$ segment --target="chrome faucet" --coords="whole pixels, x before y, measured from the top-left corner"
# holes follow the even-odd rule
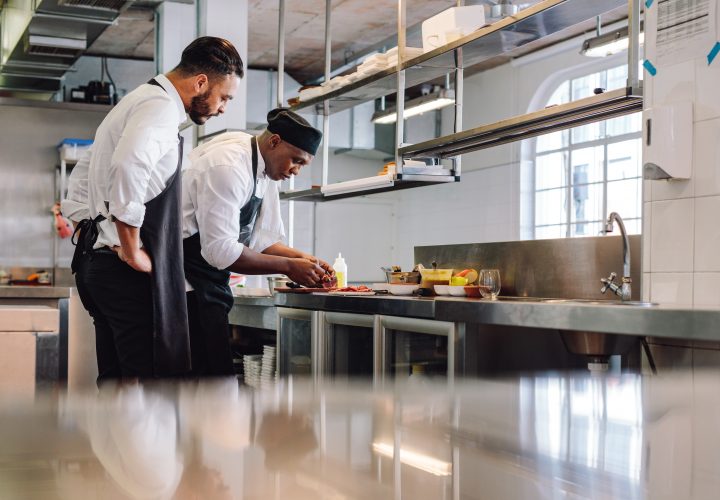
[[[621,282],[621,286],[613,282],[616,277],[616,273],[611,273],[609,277],[599,280],[604,284],[600,292],[604,294],[608,288],[617,295],[624,301],[631,300],[631,286],[632,282],[631,275],[631,261],[630,248],[628,236],[622,219],[618,213],[613,212],[609,215],[605,225],[605,233],[613,232],[613,222],[616,222],[623,238],[623,276]]]

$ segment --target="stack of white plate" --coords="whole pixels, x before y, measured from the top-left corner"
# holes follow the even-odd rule
[[[261,367],[260,381],[262,387],[272,386],[276,378],[276,346],[265,345],[263,351]]]
[[[253,387],[259,387],[261,379],[262,365],[263,355],[243,355],[244,381],[246,385]]]

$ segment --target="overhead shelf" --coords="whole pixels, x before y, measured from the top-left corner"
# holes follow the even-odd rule
[[[310,189],[289,191],[280,193],[280,200],[287,200],[313,202],[324,202],[400,190],[447,183],[458,182],[461,177],[452,175],[429,175],[407,174],[398,174],[396,179],[388,186],[331,194],[323,193],[320,187],[314,187]]]
[[[542,0],[536,4],[444,46],[404,62],[401,69],[405,70],[405,88],[410,87],[442,77],[455,68],[454,49],[463,48],[463,66],[467,68],[500,55],[512,55],[513,51],[528,43],[550,36],[577,24],[627,4],[627,0]],[[292,110],[322,114],[324,101],[328,101],[330,114],[397,92],[397,67],[392,67],[361,79],[325,94],[293,106]]]
[[[643,101],[641,88],[626,87],[564,104],[553,106],[534,112],[427,141],[399,148],[399,154],[404,158],[447,158],[552,132],[612,118],[642,110]]]

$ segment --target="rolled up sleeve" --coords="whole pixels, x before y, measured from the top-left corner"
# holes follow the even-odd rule
[[[130,115],[112,155],[109,184],[109,212],[115,218],[131,226],[140,227],[144,219],[145,211],[145,199],[152,170],[163,156],[177,146],[177,131],[176,110],[167,107],[172,104],[165,99],[147,100]]]
[[[250,243],[250,248],[258,252],[262,252],[274,244],[284,241],[285,238],[284,225],[282,220],[279,196],[278,183],[272,180],[266,190],[260,212],[258,216]]]
[[[219,269],[226,269],[236,261],[241,255],[244,247],[238,240],[240,228],[240,208],[247,190],[252,188],[248,180],[243,178],[232,166],[217,165],[209,168],[198,185],[197,202],[197,219],[201,245],[201,254],[209,264]]]
[[[64,216],[75,222],[79,222],[84,219],[90,218],[90,212],[88,204],[88,179],[89,165],[91,150],[89,149],[76,164],[72,170],[68,179],[68,190],[66,198],[61,201],[61,211]]]

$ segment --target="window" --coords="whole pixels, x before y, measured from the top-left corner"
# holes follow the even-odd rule
[[[641,113],[635,113],[616,118],[544,135],[537,138],[535,143],[534,206],[534,233],[536,239],[599,235],[608,214],[614,211],[622,216],[629,234],[638,234],[641,229],[642,184],[641,161]],[[614,89],[625,86],[627,70],[625,65],[565,81],[559,85],[547,102],[548,106],[564,103],[591,96],[595,88]]]

